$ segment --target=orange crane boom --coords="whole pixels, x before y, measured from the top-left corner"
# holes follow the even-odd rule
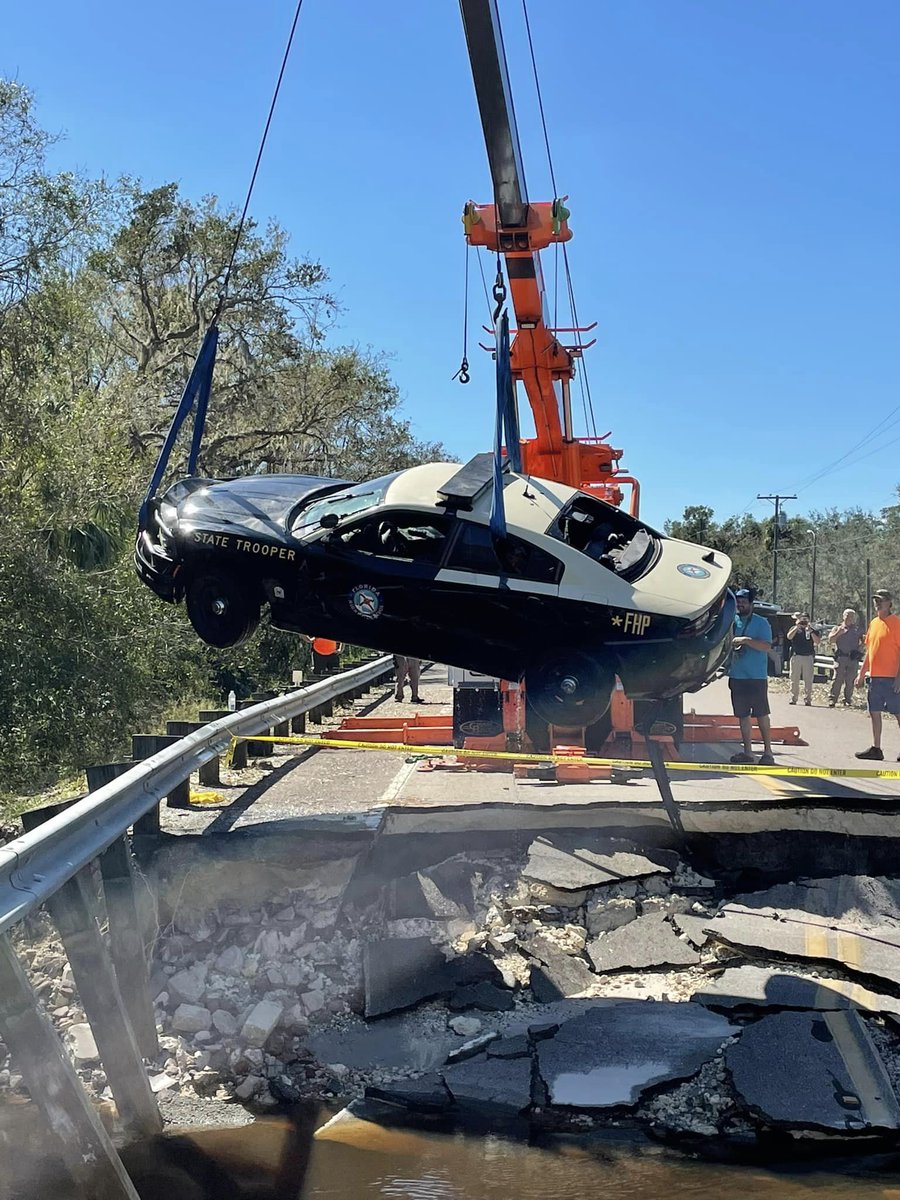
[[[623,452],[601,438],[574,436],[570,387],[584,346],[564,346],[556,336],[561,332],[581,333],[589,330],[554,330],[548,322],[540,252],[552,244],[568,242],[572,235],[563,198],[531,204],[528,199],[496,0],[459,0],[494,190],[494,204],[467,204],[462,217],[468,244],[488,249],[503,256],[516,323],[511,348],[511,364],[514,382],[523,384],[532,412],[537,436],[521,440],[524,471],[588,491],[617,506],[624,501],[624,484],[631,486],[630,511],[637,516],[640,491],[638,481],[620,470],[618,464]]]

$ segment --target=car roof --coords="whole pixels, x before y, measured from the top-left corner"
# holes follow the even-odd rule
[[[563,484],[506,471],[504,475],[504,502],[508,524],[527,529],[543,530],[577,491]],[[399,472],[386,491],[384,504],[404,507],[443,508],[444,497],[439,493],[460,469],[460,463],[440,462],[421,465]],[[487,522],[491,509],[493,489],[487,485],[473,500],[470,508],[459,512],[460,517]]]

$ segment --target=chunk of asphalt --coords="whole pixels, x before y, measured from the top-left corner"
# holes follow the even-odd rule
[[[700,962],[700,954],[695,948],[680,938],[663,913],[651,913],[641,917],[588,943],[586,949],[596,972],[605,973],[623,969],[638,970],[651,967],[691,965]]]
[[[537,1042],[538,1069],[552,1104],[581,1108],[604,1108],[636,1105],[646,1088],[671,1080],[681,1080],[694,1075],[711,1059],[722,1042],[739,1030],[724,1017],[698,1005],[670,1002],[626,1001],[602,1004],[561,1025],[555,1037]]]
[[[492,959],[488,956],[479,952],[472,952],[454,959],[447,963],[447,974],[454,986],[466,986],[485,982],[500,987],[504,986],[503,976]]]
[[[447,963],[441,951],[435,947],[427,937],[409,938],[392,938],[367,943],[364,952],[365,1017],[370,1018],[384,1016],[402,1009],[411,1007],[423,1000],[443,994],[455,986],[447,971]]]
[[[378,1100],[425,1112],[445,1111],[452,1103],[452,1098],[439,1074],[429,1074],[414,1080],[407,1080],[367,1087],[364,1092],[366,1099]]]
[[[754,957],[772,956],[826,962],[835,966],[847,974],[881,979],[895,987],[900,987],[900,929],[892,927],[864,928],[840,918],[821,916],[798,910],[779,912],[769,909],[756,910],[737,905],[727,905],[706,925],[712,938],[731,947],[746,951]]]
[[[458,988],[450,995],[448,1003],[452,1011],[464,1011],[474,1008],[484,1011],[495,1012],[512,1010],[514,1006],[513,995],[510,991],[487,982],[482,982]]]
[[[830,878],[812,878],[793,883],[780,884],[765,890],[735,897],[734,903],[739,906],[754,909],[770,908],[780,911],[795,910],[826,917],[834,917],[862,928],[880,928],[886,926],[900,926],[900,881],[870,876],[843,875]]]
[[[527,1028],[527,1036],[534,1042],[546,1039],[554,1036],[558,1031],[560,1027],[559,1023],[552,1022],[530,1024]]]
[[[745,965],[726,969],[721,975],[705,982],[701,990],[694,993],[691,999],[719,1011],[743,1008],[764,1008],[826,1011],[859,1008],[870,1012],[900,1016],[900,999],[871,991],[860,984],[840,979],[793,974],[774,968]]]
[[[498,1121],[516,1119],[531,1106],[532,1063],[529,1057],[511,1059],[489,1058],[485,1056],[449,1067],[442,1072],[444,1081],[452,1096],[464,1121],[468,1119],[474,1123],[492,1125]]]
[[[740,1040],[726,1049],[725,1058],[736,1091],[746,1111],[777,1126],[832,1131],[897,1130],[900,1126],[900,1109],[885,1068],[859,1016],[853,1011],[831,1012],[784,1012],[766,1016],[743,1030]]]
[[[672,922],[677,931],[684,936],[697,948],[701,948],[709,941],[708,926],[711,918],[694,914],[683,914],[677,913],[672,915]]]
[[[532,966],[530,974],[530,985],[536,1000],[540,1003],[547,1003],[579,994],[594,984],[596,979],[587,963],[583,959],[574,956],[561,949],[556,943],[544,935],[536,934],[521,945],[522,949],[538,962]]]
[[[528,1038],[524,1035],[517,1035],[498,1039],[488,1046],[487,1053],[489,1058],[518,1058],[528,1056],[531,1048]]]
[[[499,1031],[489,1031],[473,1038],[451,1051],[446,1058],[448,1064],[464,1061],[479,1054],[500,1037]]]
[[[654,849],[646,853],[632,843],[622,839],[590,836],[569,837],[555,834],[536,838],[529,847],[527,863],[522,873],[524,877],[568,892],[638,878],[652,874],[669,873],[677,867],[678,857],[674,852]]]
[[[308,1047],[319,1061],[325,1063],[341,1062],[354,1069],[367,1070],[409,1068],[427,1073],[445,1063],[448,1054],[462,1043],[463,1039],[449,1030],[442,1031],[424,1026],[418,1013],[409,1011],[386,1016],[368,1024],[358,1017],[349,1018],[338,1027],[312,1026],[307,1037]]]

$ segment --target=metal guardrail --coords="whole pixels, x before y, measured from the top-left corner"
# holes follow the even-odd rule
[[[374,682],[393,666],[391,655],[214,721],[143,761],[30,832],[10,842],[0,849],[0,933],[4,932],[45,901],[102,852],[203,764],[228,750],[233,736],[250,737],[328,702],[361,685]]]

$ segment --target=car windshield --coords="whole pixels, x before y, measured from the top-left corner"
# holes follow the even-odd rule
[[[301,536],[320,525],[322,517],[328,514],[335,514],[340,521],[347,517],[383,503],[388,487],[397,477],[398,472],[363,483],[357,484],[314,501],[295,514],[291,524],[291,532],[296,536]]]
[[[634,580],[645,574],[656,560],[659,550],[660,535],[629,514],[593,497],[579,495],[567,504],[547,531],[548,535],[562,541],[585,554],[625,579]]]

